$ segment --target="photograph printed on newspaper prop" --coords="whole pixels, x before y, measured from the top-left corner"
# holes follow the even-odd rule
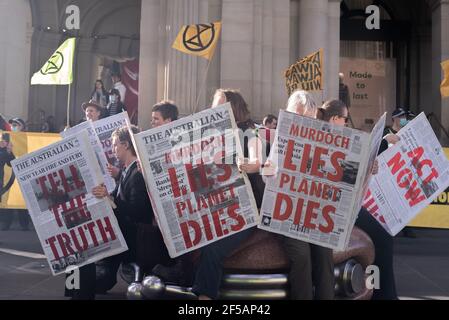
[[[109,147],[106,151],[104,150],[97,134],[93,125],[94,122],[87,120],[73,127],[61,132],[60,134],[63,139],[72,135],[76,135],[84,131],[87,133],[93,150],[97,159],[101,172],[103,176],[108,193],[112,193],[115,189],[116,185],[114,178],[110,175],[107,169],[108,160],[106,157],[107,152],[113,150]],[[103,145],[109,144],[110,140],[108,137],[103,140]]]
[[[146,182],[156,219],[171,257],[178,256],[254,226],[258,223],[258,213],[254,197],[247,176],[239,172],[236,163],[237,158],[243,158],[238,132],[231,106],[227,103],[223,105],[200,112],[153,129],[134,135],[134,143]]]
[[[112,139],[111,135],[116,129],[131,123],[129,119],[128,114],[126,111],[121,112],[121,113],[101,119],[93,122],[93,126],[98,137],[104,152],[107,160],[112,166],[119,167],[119,163],[114,154],[112,148]]]
[[[264,230],[325,247],[343,251],[347,246],[353,226],[361,205],[364,187],[367,183],[381,140],[381,135],[385,122],[385,113],[379,120],[371,134],[307,117],[281,110],[279,115],[275,141],[268,160],[275,169],[275,174],[267,177],[265,191],[262,204],[259,228]]]
[[[378,159],[379,167],[379,172],[371,178],[368,190],[365,196],[363,205],[380,224],[393,236],[399,232],[422,210],[441,194],[449,185],[449,162],[435,134],[424,113],[421,113],[396,134],[401,138],[398,142],[379,155]]]
[[[431,204],[423,209],[407,226],[416,227],[436,228],[440,228],[449,229],[449,186],[433,200]],[[443,148],[445,154],[447,159],[449,159],[449,148]]]
[[[61,274],[74,268],[89,264],[107,257],[118,254],[127,250],[127,246],[119,228],[118,223],[107,198],[99,199],[93,196],[91,192],[92,188],[104,182],[98,162],[86,132],[81,132],[55,143],[12,161],[12,166],[43,249],[53,275]]]

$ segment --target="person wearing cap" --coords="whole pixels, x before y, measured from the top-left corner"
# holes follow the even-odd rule
[[[24,131],[24,130],[26,126],[25,121],[20,118],[17,117],[9,120],[9,124],[11,125],[11,131],[16,132]]]
[[[96,121],[102,118],[102,113],[104,112],[104,108],[99,105],[93,101],[91,100],[88,102],[86,102],[82,104],[82,108],[85,114],[86,120]]]
[[[400,107],[394,110],[392,114],[392,126],[390,127],[386,127],[384,132],[384,136],[388,134],[395,134],[403,127],[408,123],[407,117],[408,113],[407,111]]]

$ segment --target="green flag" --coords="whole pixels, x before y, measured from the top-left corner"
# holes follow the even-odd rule
[[[73,80],[73,71],[72,73],[73,65],[74,54],[75,44],[75,38],[69,38],[58,48],[39,71],[35,73],[31,79],[31,85],[39,84],[46,85],[64,85],[71,84]]]

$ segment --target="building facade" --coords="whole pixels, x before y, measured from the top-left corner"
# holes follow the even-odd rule
[[[356,127],[368,130],[382,113],[403,106],[415,112],[425,111],[444,145],[449,145],[449,139],[440,127],[449,130],[449,99],[440,98],[439,87],[443,74],[439,62],[449,59],[449,0],[187,0],[3,0],[0,20],[4,27],[0,39],[4,49],[0,56],[0,110],[6,117],[21,116],[37,127],[43,115],[54,115],[59,125],[63,125],[66,117],[67,86],[29,86],[29,79],[67,36],[77,36],[75,79],[71,89],[70,119],[75,123],[82,117],[80,104],[89,98],[96,79],[101,77],[108,88],[111,84],[109,74],[115,69],[128,70],[127,63],[132,62],[138,67],[128,76],[139,82],[133,90],[138,100],[138,123],[144,128],[149,128],[152,105],[163,98],[176,101],[183,116],[210,105],[213,92],[220,87],[240,88],[249,105],[254,119],[259,120],[266,114],[275,113],[286,105],[287,95],[285,87],[284,72],[294,61],[319,49],[324,48],[324,91],[314,93],[317,101],[338,98],[339,86],[338,76],[341,72],[350,90],[351,103],[350,112]],[[177,52],[170,47],[182,25],[213,22],[222,21],[223,25],[221,37],[214,57],[209,66],[207,60]],[[67,30],[66,23],[68,5],[77,5],[80,10],[80,30]],[[372,4],[379,8],[379,29],[367,29],[366,22],[370,15],[364,11]]]

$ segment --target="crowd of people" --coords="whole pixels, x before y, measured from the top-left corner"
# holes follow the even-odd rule
[[[105,293],[115,285],[117,273],[120,264],[132,261],[138,263],[147,272],[158,276],[166,281],[192,285],[192,291],[200,299],[217,299],[222,278],[224,260],[251,235],[255,228],[251,228],[212,243],[197,250],[199,258],[193,265],[190,252],[175,259],[169,258],[161,233],[156,224],[148,195],[145,188],[145,184],[127,128],[119,128],[113,134],[113,150],[122,168],[109,167],[109,172],[117,181],[116,190],[109,195],[104,185],[92,189],[93,194],[99,198],[110,197],[118,207],[114,210],[126,241],[130,249],[125,253],[105,259],[81,268],[81,290],[66,290],[66,295],[76,299],[94,299],[96,293]],[[231,89],[217,89],[213,97],[211,109],[228,101],[231,106],[238,128],[246,133],[242,141],[244,158],[235,160],[239,170],[247,174],[254,194],[257,206],[260,210],[264,192],[265,182],[261,172],[262,168],[268,168],[272,165],[267,159],[277,124],[276,116],[269,114],[264,117],[262,124],[257,124],[252,118],[247,104],[239,91]],[[283,236],[282,244],[290,263],[289,279],[291,299],[334,299],[334,272],[333,253],[331,249]],[[373,299],[397,299],[393,268],[393,239],[364,208],[361,208],[355,224],[367,233],[373,241],[376,251],[375,263],[379,268],[382,275],[380,289],[374,291]],[[342,100],[329,100],[318,106],[307,91],[295,91],[287,101],[286,110],[307,117],[319,119],[338,126],[346,126],[349,118],[349,109]],[[86,120],[95,121],[127,109],[120,105],[121,95],[120,88],[112,89],[107,93],[101,81],[97,81],[91,100],[82,105]],[[162,101],[153,106],[151,123],[154,128],[178,119],[179,110],[173,101]],[[392,114],[393,126],[386,128],[379,154],[398,141],[397,131],[407,123],[401,118],[414,116],[400,108]],[[133,125],[133,134],[141,130]],[[376,165],[373,170],[374,175],[378,169]]]
[[[113,151],[121,167],[109,166],[109,173],[117,180],[116,188],[110,195],[104,185],[95,187],[92,192],[97,198],[110,197],[116,206],[114,212],[129,248],[126,252],[80,268],[80,290],[66,290],[65,295],[77,299],[94,299],[96,294],[105,293],[114,287],[120,265],[129,262],[137,262],[143,269],[168,281],[192,285],[192,291],[201,299],[217,299],[222,278],[224,260],[244,241],[254,232],[254,227],[237,233],[198,249],[199,259],[194,265],[189,253],[175,259],[170,258],[157,225],[128,128],[123,127],[116,130],[112,135]],[[277,116],[270,114],[265,116],[261,124],[254,122],[244,97],[237,89],[217,89],[212,98],[211,109],[229,101],[238,128],[246,133],[242,142],[244,158],[235,160],[239,170],[247,174],[253,191],[258,209],[261,207],[265,183],[261,170],[272,165],[267,159],[277,126]],[[335,291],[333,253],[331,249],[287,237],[282,237],[283,247],[290,263],[289,279],[291,299],[333,299]],[[382,276],[380,289],[374,291],[373,299],[397,299],[393,268],[393,239],[365,209],[361,208],[355,224],[367,233],[373,241],[376,250],[375,263],[379,268]],[[286,110],[303,116],[322,120],[338,126],[346,126],[350,118],[348,105],[340,100],[329,100],[318,106],[308,92],[299,90],[292,93],[286,104]],[[107,92],[102,81],[97,80],[89,100],[81,105],[86,120],[95,121],[127,110],[123,103],[127,88],[121,83],[120,75],[113,75],[113,87]],[[402,108],[397,108],[392,115],[392,126],[385,128],[384,136],[379,153],[398,141],[397,133],[414,115]],[[151,127],[158,127],[178,119],[180,113],[174,101],[161,101],[152,107]],[[29,215],[17,210],[2,213],[2,230],[9,229],[13,217],[16,213],[24,230],[29,228]],[[7,121],[0,116],[0,128],[4,131],[25,131],[26,124],[20,117]],[[3,163],[10,166],[10,161],[15,158],[6,138],[0,141],[0,153]],[[133,125],[131,129],[134,134],[141,130]]]

